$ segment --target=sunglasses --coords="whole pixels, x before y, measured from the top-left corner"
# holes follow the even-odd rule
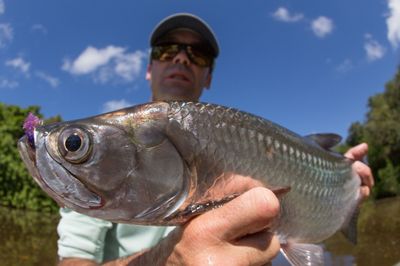
[[[151,54],[151,59],[158,60],[163,62],[166,61],[171,61],[179,53],[184,50],[188,57],[191,62],[196,65],[202,67],[208,67],[212,68],[214,60],[214,56],[213,56],[203,48],[200,46],[191,45],[187,44],[163,44],[152,47]]]

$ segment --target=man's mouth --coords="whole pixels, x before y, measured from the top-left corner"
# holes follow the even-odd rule
[[[172,74],[174,75],[170,75],[169,78],[171,79],[175,79],[185,81],[189,81],[189,80],[186,76],[178,74]]]
[[[176,81],[191,82],[192,80],[189,74],[184,72],[185,71],[173,71],[173,72],[168,75],[167,74],[167,79],[173,80]]]

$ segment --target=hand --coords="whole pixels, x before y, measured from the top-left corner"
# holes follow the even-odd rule
[[[120,266],[127,265],[131,266],[156,265],[264,265],[270,262],[279,252],[280,246],[278,238],[268,230],[279,211],[279,202],[275,195],[269,190],[263,187],[257,187],[251,189],[219,208],[205,213],[193,219],[183,226],[178,227],[154,247],[137,254],[105,263],[104,266]],[[98,265],[94,262],[81,259],[65,259],[60,265]]]
[[[172,251],[167,260],[167,264],[176,265],[262,265],[271,261],[278,254],[280,247],[279,240],[273,233],[268,230],[279,211],[279,203],[275,195],[269,189],[258,187],[250,190],[219,208],[203,214],[195,218],[183,227],[179,228],[172,232],[173,236],[167,237],[170,243],[173,238],[178,242],[172,246]]]
[[[366,143],[362,143],[349,149],[345,154],[345,156],[351,159],[355,160],[357,161],[353,163],[353,168],[361,178],[361,185],[360,190],[361,198],[362,200],[368,197],[374,184],[374,179],[370,168],[364,163],[359,160],[362,160],[367,154],[368,150],[368,146]]]

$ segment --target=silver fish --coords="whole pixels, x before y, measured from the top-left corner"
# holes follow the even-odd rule
[[[34,131],[34,143],[29,143],[26,137],[21,138],[18,144],[21,155],[30,172],[42,189],[60,204],[81,213],[115,222],[152,225],[175,225],[184,223],[194,216],[221,205],[254,186],[265,186],[275,190],[279,195],[281,211],[272,229],[280,238],[282,252],[293,265],[319,265],[323,263],[323,249],[315,243],[323,241],[339,230],[354,226],[356,219],[355,211],[360,197],[359,193],[360,179],[352,169],[352,161],[329,149],[340,141],[340,137],[333,134],[318,134],[302,137],[268,120],[234,109],[212,104],[184,102],[153,102],[85,119],[36,127]],[[355,241],[354,228],[350,228],[348,235]]]

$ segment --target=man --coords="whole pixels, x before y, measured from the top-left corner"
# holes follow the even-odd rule
[[[59,244],[60,265],[94,265],[105,262],[106,265],[262,265],[269,262],[277,253],[280,247],[278,239],[267,230],[279,210],[279,202],[273,193],[265,188],[255,187],[221,207],[198,216],[185,225],[177,228],[168,234],[173,228],[161,227],[151,227],[117,224],[89,217],[67,210],[61,210],[62,217],[58,229],[60,237]],[[150,42],[152,49],[151,58],[146,75],[152,89],[152,100],[175,100],[198,101],[204,88],[210,88],[214,63],[219,53],[219,47],[213,32],[205,22],[191,14],[176,14],[165,19],[157,26],[151,36]],[[361,194],[367,197],[374,182],[369,168],[364,164],[357,162],[353,165],[362,178]],[[363,144],[349,150],[346,156],[359,160],[367,153],[367,145]]]

